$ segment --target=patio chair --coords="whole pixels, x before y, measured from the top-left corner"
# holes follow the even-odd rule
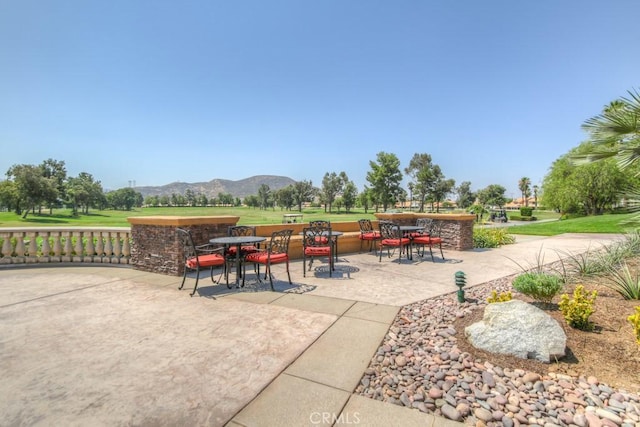
[[[442,259],[445,260],[442,249],[442,239],[441,234],[442,222],[432,221],[425,234],[421,236],[417,236],[412,239],[412,245],[417,248],[417,252],[420,257],[423,257],[425,252],[425,246],[429,247],[432,262],[435,262],[432,249],[434,245],[438,245],[440,250]],[[422,253],[420,252],[420,248],[422,248]]]
[[[228,229],[228,236],[255,236],[255,230],[256,230],[254,226],[229,226]],[[243,257],[250,253],[259,251],[259,247],[254,245],[241,245],[241,256]],[[226,255],[230,258],[235,258],[236,254],[237,247],[231,246],[226,249]]]
[[[410,237],[413,238],[428,235],[433,222],[433,218],[418,218],[416,221],[416,226],[422,227],[423,229],[417,232],[411,233]]]
[[[243,271],[243,286],[245,279],[245,271],[247,263],[253,263],[257,270],[258,280],[260,276],[259,265],[265,265],[265,278],[269,277],[271,289],[274,290],[270,267],[274,264],[286,263],[286,267],[289,283],[292,284],[289,268],[289,257],[288,252],[290,239],[293,231],[292,229],[279,230],[272,233],[270,240],[266,247],[255,252],[246,255],[244,260]]]
[[[389,222],[380,222],[379,226],[381,237],[379,245],[379,260],[381,263],[382,253],[385,248],[387,249],[387,256],[391,258],[391,249],[398,249],[399,253],[399,257],[398,261],[401,262],[402,252],[407,251],[408,258],[410,258],[411,243],[411,239],[407,237],[404,237],[399,225]]]
[[[360,237],[359,235],[360,243],[360,252],[362,252],[362,248],[364,241],[368,242],[369,248],[369,252],[376,247],[376,243],[380,240],[381,236],[379,231],[374,230],[371,220],[367,219],[358,220],[360,231]]]
[[[331,224],[330,221],[324,220],[317,220],[313,221],[309,221],[309,227],[320,227],[331,228]],[[336,257],[336,262],[337,260],[337,236],[332,236],[331,240],[333,247],[333,253],[334,253]],[[330,240],[325,238],[325,242]]]
[[[183,288],[188,272],[192,271],[196,271],[196,278],[194,288],[190,296],[194,295],[198,287],[199,275],[201,269],[210,268],[211,272],[211,278],[212,282],[216,283],[213,277],[213,271],[214,267],[222,266],[223,270],[221,274],[225,272],[225,277],[227,277],[226,259],[223,252],[225,248],[219,247],[215,247],[209,244],[200,245],[196,246],[193,241],[190,231],[180,228],[176,228],[177,236],[180,242],[182,248],[184,261],[184,272],[182,282],[178,289],[180,290]]]
[[[306,277],[306,263],[309,259],[309,270],[311,270],[313,259],[317,257],[328,257],[329,261],[329,275],[331,276],[334,269],[334,245],[330,227],[313,226],[303,228],[303,276]]]

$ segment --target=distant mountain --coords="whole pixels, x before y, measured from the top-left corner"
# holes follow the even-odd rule
[[[266,175],[258,175],[237,181],[226,180],[222,179],[214,179],[208,182],[188,183],[180,182],[176,182],[161,186],[147,186],[135,187],[134,189],[139,192],[145,197],[150,196],[160,196],[165,195],[170,196],[175,193],[184,195],[189,188],[196,194],[203,194],[209,198],[217,197],[221,193],[229,193],[235,198],[243,198],[250,195],[257,195],[259,187],[263,184],[267,184],[272,191],[281,189],[297,182],[289,177]]]

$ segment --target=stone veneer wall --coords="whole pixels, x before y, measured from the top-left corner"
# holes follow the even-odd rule
[[[190,230],[195,245],[206,244],[210,239],[215,237],[226,236],[228,228],[237,224],[239,217],[233,216],[199,217],[155,216],[153,217],[134,217],[128,218],[131,228],[132,245],[130,263],[135,269],[163,274],[179,276],[184,273],[184,269],[182,248],[176,234],[176,227]]]
[[[375,216],[380,220],[390,220],[399,225],[415,225],[417,219],[422,217],[431,218],[435,221],[442,223],[441,236],[443,240],[442,246],[447,249],[462,250],[468,250],[473,249],[473,226],[476,218],[475,215],[461,214],[440,214],[418,213],[376,213]]]

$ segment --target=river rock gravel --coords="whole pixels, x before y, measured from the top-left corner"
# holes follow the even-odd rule
[[[511,276],[466,289],[466,303],[459,303],[454,293],[404,306],[400,311],[366,370],[355,392],[363,396],[411,408],[475,426],[515,426],[524,425],[589,427],[594,426],[611,426],[640,427],[640,398],[638,394],[612,388],[592,377],[574,377],[552,372],[545,376],[519,369],[507,369],[474,359],[469,354],[458,350],[454,321],[485,304],[492,289],[499,293],[511,290]]]

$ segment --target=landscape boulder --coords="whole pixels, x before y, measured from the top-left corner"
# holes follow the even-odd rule
[[[566,345],[566,335],[558,322],[545,312],[531,304],[518,300],[513,300],[505,302],[488,304],[485,309],[483,319],[465,328],[465,335],[474,347],[493,353],[508,354],[524,359],[535,359],[545,363],[549,363],[564,356]]]

